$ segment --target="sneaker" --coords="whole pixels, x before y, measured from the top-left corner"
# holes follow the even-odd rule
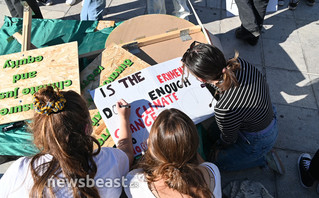
[[[283,6],[285,4],[284,0],[278,0],[278,6]]]
[[[241,27],[240,26],[237,30],[236,28],[235,34],[237,39],[239,39],[243,40],[247,42],[251,45],[253,46],[257,44],[259,37],[260,36],[255,36],[247,30],[245,28]]]
[[[315,4],[315,0],[306,0],[307,5],[312,6]]]
[[[303,187],[307,188],[311,187],[314,183],[314,180],[308,172],[308,171],[310,164],[311,160],[311,156],[307,153],[304,153],[300,155],[298,159],[298,169],[300,182]]]
[[[290,10],[295,10],[299,2],[299,0],[290,0],[288,7]]]
[[[45,4],[47,6],[49,6],[53,4],[52,0],[47,0]]]
[[[277,173],[281,175],[282,175],[286,172],[285,171],[284,167],[279,157],[275,151],[273,150],[269,151],[266,155],[266,159],[268,167]]]
[[[65,4],[69,5],[70,6],[74,5],[76,2],[76,0],[66,0]]]
[[[49,6],[53,4],[52,0],[41,0],[37,1],[39,2],[46,6]]]

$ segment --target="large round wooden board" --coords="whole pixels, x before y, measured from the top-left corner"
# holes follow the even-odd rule
[[[163,34],[169,31],[181,29],[196,26],[189,21],[173,16],[169,15],[155,14],[150,15],[144,15],[133,18],[128,20],[124,22],[112,31],[107,40],[105,46],[107,47],[112,43],[121,44],[133,41],[142,38]],[[184,53],[189,47],[192,42],[196,40],[200,42],[207,43],[204,35],[201,31],[190,35],[192,39],[187,41],[182,41],[181,38],[177,38],[141,47],[139,53],[134,54],[146,62],[151,65],[173,59],[177,57],[181,57]]]

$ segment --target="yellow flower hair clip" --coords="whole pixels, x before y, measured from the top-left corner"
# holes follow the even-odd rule
[[[55,112],[55,113],[62,110],[64,108],[66,101],[66,100],[62,94],[58,94],[59,98],[56,102],[48,102],[45,104],[41,104],[38,98],[34,95],[33,96],[33,103],[35,111],[40,114],[44,114],[48,116],[49,115],[53,112]]]

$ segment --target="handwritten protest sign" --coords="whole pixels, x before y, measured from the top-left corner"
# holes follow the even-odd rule
[[[34,113],[33,106],[32,95],[40,89],[48,85],[57,87],[61,90],[73,90],[80,93],[79,69],[78,62],[78,53],[77,42],[70,43],[64,44],[54,46],[1,56],[0,59],[0,77],[1,81],[0,88],[0,124],[28,119],[32,118]]]
[[[132,133],[134,151],[135,156],[147,149],[146,141],[148,137],[150,129],[158,114],[163,110],[167,108],[176,108],[181,110],[187,114],[196,124],[212,116],[214,111],[209,106],[212,100],[212,96],[207,89],[202,87],[200,82],[191,74],[182,84],[181,77],[183,71],[182,67],[181,58],[177,58],[172,60],[152,66],[132,74],[126,77],[100,87],[90,92],[93,99],[115,143],[118,141],[119,125],[119,121],[116,109],[116,102],[122,98],[131,104],[130,129]]]
[[[87,103],[90,112],[92,123],[93,128],[93,132],[91,135],[97,139],[100,145],[100,146],[113,147],[114,143],[110,135],[107,127],[103,121],[101,116],[93,101],[89,91],[95,89],[100,86],[110,83],[125,76],[129,75],[138,71],[145,68],[149,67],[150,65],[140,59],[119,46],[115,44],[111,44],[80,73],[80,79],[82,95],[85,99]]]

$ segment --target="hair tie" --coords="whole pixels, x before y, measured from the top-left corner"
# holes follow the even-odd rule
[[[34,95],[33,96],[33,103],[35,111],[40,114],[44,114],[48,116],[49,115],[53,112],[57,112],[63,110],[64,106],[65,106],[66,100],[63,95],[59,93],[58,96],[59,97],[57,101],[55,102],[48,102],[45,104],[41,104],[38,98]]]
[[[225,73],[226,72],[226,68],[225,66],[222,70],[222,73]]]

